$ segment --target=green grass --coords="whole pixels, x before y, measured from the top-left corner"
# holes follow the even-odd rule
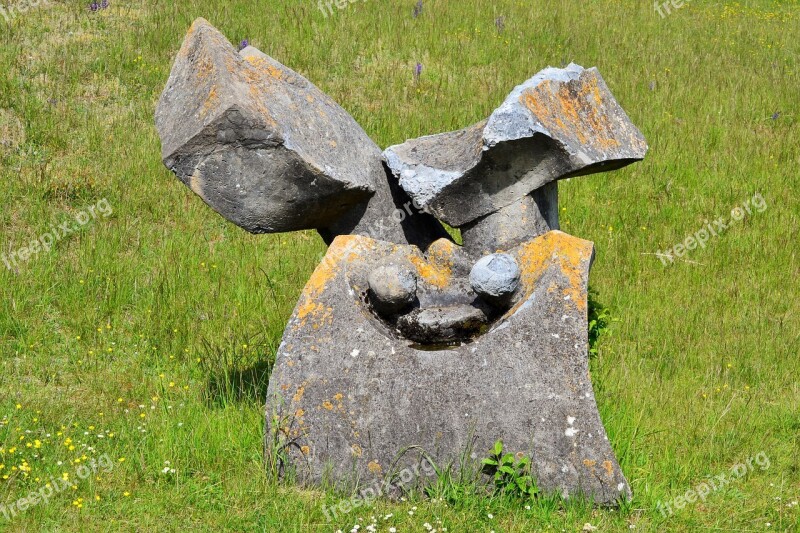
[[[799,174],[800,158],[800,3],[794,1],[691,2],[662,19],[649,1],[536,1],[425,0],[423,15],[411,18],[414,1],[365,0],[325,18],[312,1],[181,0],[177,2],[112,0],[110,9],[90,14],[84,1],[53,1],[0,24],[0,252],[9,254],[105,197],[114,215],[97,218],[11,272],[0,263],[0,501],[10,503],[66,472],[75,480],[75,458],[109,456],[114,466],[8,521],[0,513],[0,528],[12,531],[57,530],[348,531],[360,518],[363,532],[374,514],[383,530],[420,531],[424,522],[453,531],[580,530],[587,522],[603,530],[798,530],[800,518],[800,438]],[[396,504],[380,502],[327,523],[321,507],[341,501],[341,495],[277,484],[267,478],[262,460],[264,380],[294,302],[325,248],[314,232],[253,237],[222,220],[163,168],[152,113],[173,59],[193,18],[204,16],[234,42],[248,37],[252,44],[303,74],[343,105],[382,147],[424,134],[461,128],[486,117],[514,86],[548,65],[598,66],[608,85],[651,144],[647,160],[617,172],[572,180],[561,185],[562,229],[597,243],[591,284],[614,318],[612,335],[603,337],[591,364],[593,384],[610,439],[636,496],[623,510],[597,510],[579,502],[540,501],[529,509],[509,499],[466,496],[433,501],[416,496]],[[768,205],[666,268],[656,256],[759,192]],[[759,469],[664,519],[655,507],[763,451],[771,467]],[[425,66],[419,85],[411,80],[415,63]],[[494,20],[505,16],[505,30],[499,34]]]

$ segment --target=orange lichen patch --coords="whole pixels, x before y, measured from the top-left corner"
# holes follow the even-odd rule
[[[283,71],[272,64],[264,58],[259,56],[248,56],[244,59],[254,66],[258,71],[267,75],[277,80],[283,80],[285,76]]]
[[[303,455],[309,455],[310,451],[310,447],[306,445],[305,445],[300,448],[300,449]]]
[[[209,92],[205,100],[201,111],[201,115],[205,116],[212,110],[218,108],[220,101],[217,91],[216,86],[212,84],[209,90]]]
[[[361,447],[357,444],[353,444],[352,446],[351,444],[351,450],[354,456],[359,457],[363,456],[363,451]]]
[[[370,461],[368,464],[368,468],[370,472],[374,474],[378,474],[382,472],[382,468],[380,464],[378,462],[374,461]]]
[[[343,395],[340,393],[338,393],[333,396],[333,399],[336,403],[335,407],[332,402],[326,400],[322,405],[325,409],[330,410],[335,410],[341,414],[345,414],[345,409],[343,405]],[[352,426],[354,424],[351,422]]]
[[[585,459],[583,462],[584,465],[591,470],[593,470],[596,464],[596,461],[594,460]]]
[[[601,151],[616,148],[621,144],[614,129],[609,107],[603,99],[600,88],[598,75],[594,72],[584,72],[579,79],[563,83],[547,80],[536,87],[525,91],[520,96],[521,103],[527,107],[547,130],[554,136],[569,138],[582,145],[589,143],[592,147]]]
[[[430,245],[425,258],[421,257],[416,251],[407,257],[416,268],[419,276],[429,284],[439,289],[444,289],[449,285],[452,277],[453,257],[456,245],[447,239],[439,239]]]
[[[318,266],[307,283],[302,294],[295,314],[299,322],[295,327],[300,328],[304,327],[309,320],[313,320],[312,328],[319,328],[323,323],[332,323],[332,308],[324,306],[319,300],[326,289],[328,284],[336,275],[338,264],[335,254],[339,251],[334,248],[334,243],[325,258]]]
[[[250,84],[248,91],[258,115],[262,117],[270,128],[275,129],[277,128],[277,121],[272,116],[265,104],[263,102],[263,95],[256,85]]]
[[[297,390],[293,397],[293,402],[297,403],[301,401],[304,394],[305,389],[304,386],[300,386]]]
[[[613,465],[611,461],[607,460],[604,460],[606,461],[603,461],[602,465],[608,477],[611,478],[613,477]]]
[[[448,239],[441,238],[436,240],[428,247],[427,254],[432,261],[436,262],[441,261],[452,262],[452,257],[458,247],[457,245]]]
[[[304,319],[309,315],[315,314],[323,310],[324,306],[322,304],[311,301],[307,301],[298,307],[297,314],[298,318],[302,320]]]
[[[185,57],[189,55],[190,49],[196,46],[196,38],[194,34],[202,27],[211,27],[206,19],[198,18],[191,25],[184,39],[179,55]]]
[[[325,307],[320,305],[312,308],[310,314],[304,314],[303,316],[308,318],[303,318],[296,324],[292,327],[296,330],[306,327],[309,318],[313,320],[311,327],[312,329],[317,330],[326,324],[331,325],[333,320],[331,308],[323,308]]]
[[[340,235],[335,238],[328,250],[328,255],[338,258],[344,257],[350,255],[359,251],[363,248],[375,248],[375,241],[372,239],[358,235]]]
[[[448,273],[437,269],[422,258],[414,254],[412,254],[408,257],[411,262],[416,267],[418,275],[428,283],[441,289],[445,288],[448,283]]]
[[[198,59],[197,64],[194,70],[196,78],[200,81],[206,80],[215,70],[214,63],[208,55],[203,55]]]
[[[263,118],[267,127],[273,129],[277,129],[278,125],[265,103],[265,94],[270,88],[274,81],[271,77],[265,75],[258,69],[253,66],[254,61],[263,59],[250,56],[243,58],[231,49],[231,53],[224,57],[224,67],[227,72],[226,80],[239,82],[247,87],[249,98],[245,101],[237,102],[238,106],[249,108],[257,115]]]
[[[586,311],[585,287],[583,281],[584,275],[592,255],[593,243],[569,235],[560,231],[554,230],[522,245],[518,252],[518,259],[521,273],[520,280],[526,297],[506,315],[509,316],[521,305],[534,290],[539,279],[551,265],[557,266],[567,281],[567,285],[564,289],[564,296],[570,296],[569,300],[581,311]]]
[[[301,418],[304,416],[305,412],[303,409],[297,409],[295,412],[295,417],[297,418]]]

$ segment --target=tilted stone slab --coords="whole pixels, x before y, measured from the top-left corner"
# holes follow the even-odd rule
[[[593,253],[593,244],[555,230],[506,252],[519,263],[522,296],[487,332],[468,343],[445,347],[418,346],[396,334],[367,305],[369,271],[376,264],[405,262],[415,266],[419,291],[446,291],[464,275],[457,246],[440,241],[426,257],[415,247],[397,245],[354,236],[337,237],[305,288],[284,333],[269,384],[267,439],[275,451],[285,452],[301,480],[371,487],[387,485],[403,468],[418,472],[423,455],[428,454],[438,465],[458,467],[462,452],[477,463],[500,438],[508,451],[530,455],[539,488],[567,496],[583,494],[602,504],[613,504],[631,493],[611,448],[597,411],[589,374],[587,347],[587,280]],[[421,484],[433,482],[434,478],[420,476]]]
[[[376,238],[406,243],[406,232],[391,216],[395,210],[395,203],[382,162],[380,150],[348,113],[302,76],[252,47],[238,53],[222,34],[203,19],[198,19],[192,26],[175,61],[169,80],[158,104],[156,123],[162,142],[162,154],[165,165],[209,205],[228,220],[253,233],[316,229],[331,239],[341,232],[368,232]]]
[[[514,89],[503,103],[487,120],[459,131],[421,137],[386,149],[383,157],[404,190],[423,207],[448,224],[459,227],[517,202],[533,191],[552,181],[568,177],[616,169],[642,159],[648,149],[645,140],[613,97],[597,69],[570,64],[566,69],[547,68]]]

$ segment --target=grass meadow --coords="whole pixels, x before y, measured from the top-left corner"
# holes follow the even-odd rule
[[[0,252],[7,257],[67,222],[72,230],[27,259],[0,265],[0,505],[0,531],[351,531],[498,531],[797,531],[800,527],[800,201],[800,4],[797,0],[689,1],[662,16],[650,0],[517,1],[427,0],[416,18],[413,0],[362,0],[325,14],[313,0],[111,0],[107,8],[90,11],[87,1],[4,0],[0,20]],[[590,284],[614,319],[591,362],[592,379],[607,432],[636,496],[617,511],[543,498],[528,505],[507,498],[467,496],[431,499],[418,494],[396,503],[382,501],[327,521],[322,509],[348,496],[273,482],[262,463],[262,406],[271,363],[295,301],[326,247],[314,231],[252,237],[215,214],[163,167],[152,115],[186,30],[201,15],[236,43],[243,39],[309,78],[346,108],[382,148],[417,136],[461,128],[487,117],[513,87],[548,65],[597,66],[615,96],[650,143],[646,160],[616,172],[561,182],[561,229],[597,244]],[[673,247],[721,216],[730,224],[705,244],[677,257]],[[691,503],[677,499],[722,474],[730,480]],[[36,505],[8,508],[49,484],[58,490]],[[731,469],[750,460],[746,473],[731,480]],[[731,210],[750,206],[741,220],[732,220]],[[659,503],[671,502],[673,514],[662,512]],[[670,249],[675,262],[660,259]]]

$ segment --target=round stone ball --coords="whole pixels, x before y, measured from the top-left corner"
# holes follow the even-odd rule
[[[408,268],[391,264],[378,267],[369,274],[368,281],[372,304],[378,312],[385,314],[396,314],[410,306],[416,300],[417,280],[415,274]]]
[[[507,303],[519,286],[520,270],[516,261],[512,256],[502,253],[498,253],[485,256],[478,260],[471,270],[469,279],[473,290],[484,299],[491,303],[498,304]]]

